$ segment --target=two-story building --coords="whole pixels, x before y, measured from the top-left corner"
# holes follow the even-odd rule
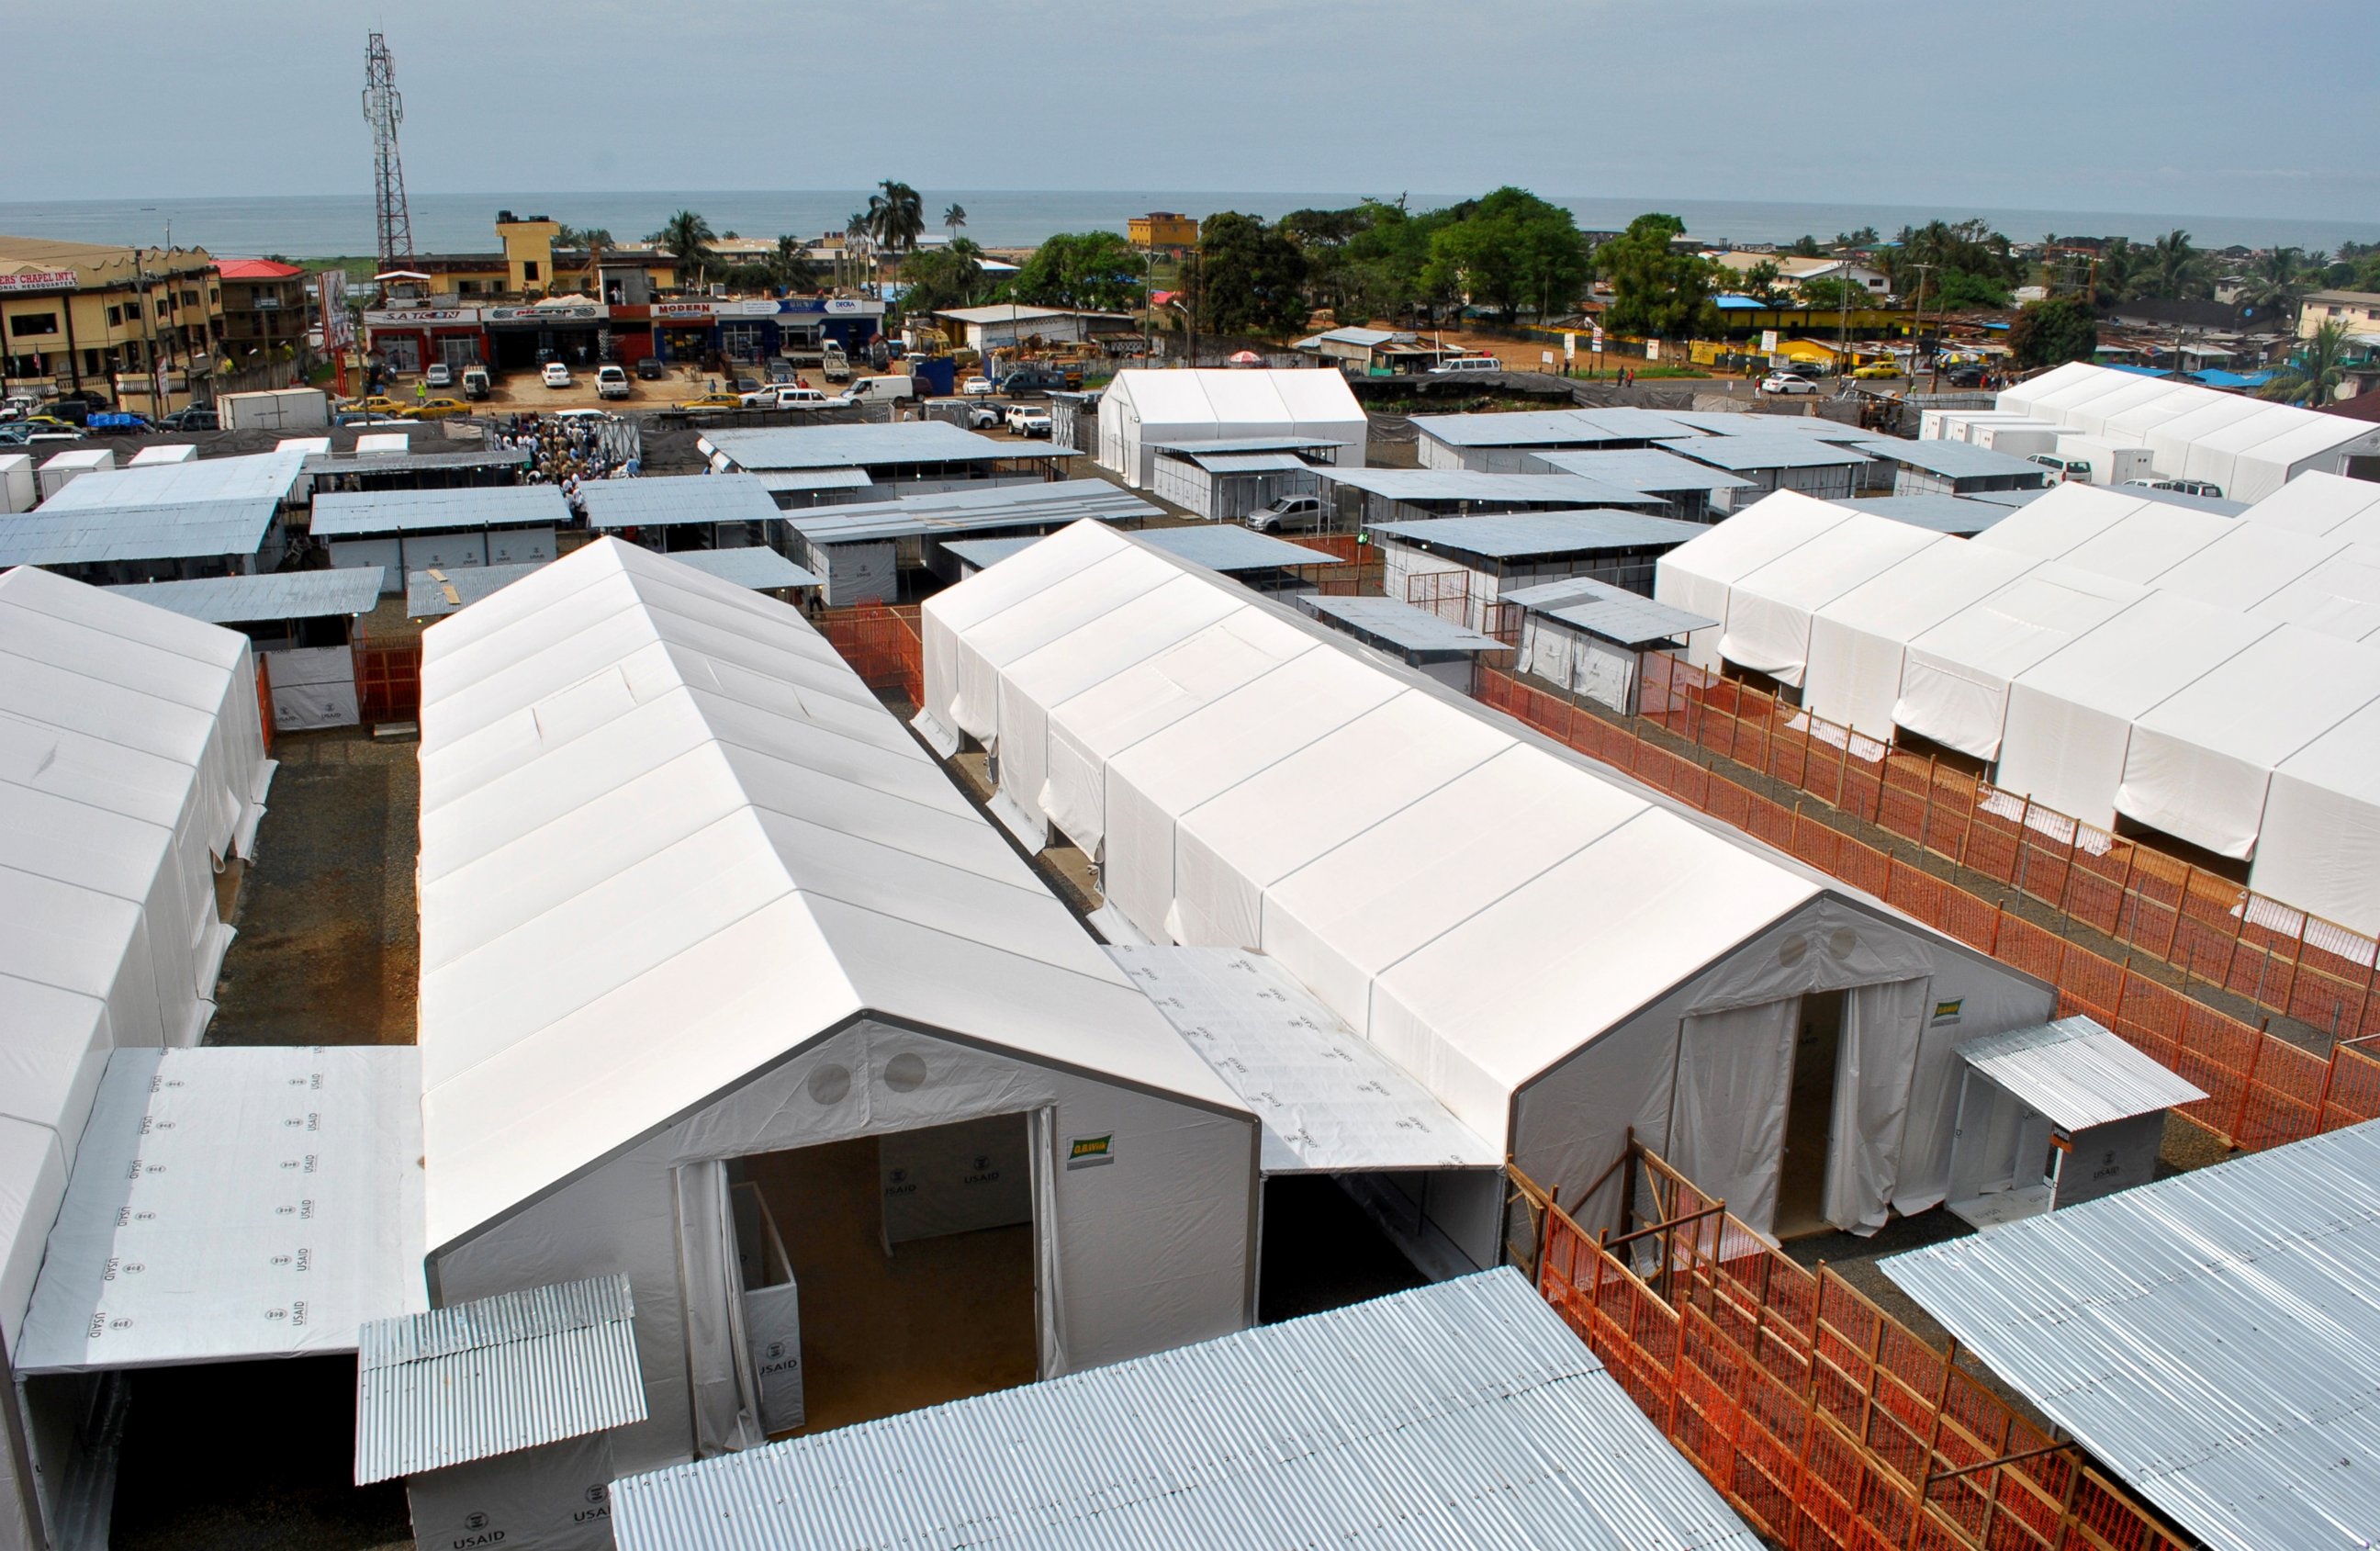
[[[95,393],[123,409],[153,414],[188,406],[216,369],[223,333],[221,284],[215,261],[202,249],[140,248],[0,236],[0,393],[50,395]]]
[[[2299,317],[2298,332],[2301,338],[2312,338],[2325,323],[2335,321],[2344,323],[2350,334],[2365,336],[2361,343],[2369,345],[2380,345],[2380,293],[2337,289],[2327,289],[2313,293],[2304,299]]]
[[[234,367],[249,364],[246,357],[256,356],[276,360],[294,358],[305,346],[310,321],[305,271],[298,266],[268,259],[225,259],[216,264],[221,282],[224,355]]]
[[[1178,254],[1196,248],[1199,239],[1199,224],[1196,218],[1178,212],[1156,212],[1128,218],[1126,237],[1133,246],[1145,251],[1165,251]]]

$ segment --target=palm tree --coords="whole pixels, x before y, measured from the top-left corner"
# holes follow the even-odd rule
[[[868,203],[868,233],[879,247],[893,255],[893,276],[897,281],[899,255],[913,248],[926,224],[920,197],[911,185],[888,179],[880,181],[878,193],[870,196]]]
[[[2205,256],[2195,248],[2188,232],[2177,228],[2154,241],[2143,257],[2145,261],[2135,289],[2135,299],[2188,299],[2211,296],[2212,286]]]
[[[2336,398],[2351,342],[2345,320],[2334,319],[2319,325],[2314,333],[2303,340],[2298,352],[2261,392],[2262,397],[2318,408]]]
[[[705,268],[713,256],[708,245],[716,238],[705,217],[689,210],[681,210],[670,217],[654,239],[672,257],[678,286],[685,288],[688,273],[693,273],[698,285]]]
[[[943,223],[954,240],[958,231],[966,225],[967,214],[963,206],[953,202],[946,208],[942,215]]]
[[[781,287],[790,289],[805,267],[804,249],[800,240],[790,235],[780,235],[769,262],[771,274]]]
[[[2306,256],[2294,248],[2278,247],[2260,256],[2248,273],[2240,299],[2265,316],[2277,317],[2293,326],[2304,297],[2313,286],[2315,272],[2310,269]]]
[[[857,284],[858,264],[868,240],[871,228],[869,213],[856,212],[848,216],[844,232],[844,250],[850,277],[849,284]]]

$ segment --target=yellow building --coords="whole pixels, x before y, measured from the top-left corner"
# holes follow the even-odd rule
[[[140,248],[0,236],[0,394],[95,393],[125,410],[153,414],[186,406],[216,370],[223,335],[223,297],[216,262],[202,249]]]
[[[1167,250],[1181,251],[1195,248],[1199,241],[1199,224],[1196,219],[1181,213],[1159,212],[1129,218],[1127,238],[1133,245],[1145,250]]]
[[[2311,339],[2324,324],[2334,321],[2343,323],[2350,334],[2380,335],[2380,293],[2342,290],[2322,290],[2306,297],[2301,311],[2298,329],[2300,337]]]

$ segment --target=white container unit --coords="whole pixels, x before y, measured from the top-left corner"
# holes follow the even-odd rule
[[[55,496],[74,479],[86,473],[112,469],[115,467],[114,451],[110,449],[78,448],[57,453],[39,467],[38,496],[43,502]]]
[[[327,427],[330,423],[328,395],[321,389],[291,388],[220,395],[215,405],[223,430],[293,430]]]
[[[39,487],[31,455],[20,454],[0,454],[0,513],[15,514],[30,511],[37,502]]]
[[[2055,453],[2063,433],[2058,426],[2043,422],[2025,421],[1971,426],[1967,440],[1975,446],[2022,457]]]

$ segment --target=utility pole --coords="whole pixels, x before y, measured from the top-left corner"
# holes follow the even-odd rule
[[[1913,383],[1915,374],[1917,354],[1922,348],[1922,325],[1924,292],[1927,275],[1934,264],[1922,262],[1912,265],[1919,273],[1919,282],[1915,298],[1915,311],[1912,325],[1912,378]],[[1938,388],[1938,365],[1933,372],[1929,387],[1929,393]]]

